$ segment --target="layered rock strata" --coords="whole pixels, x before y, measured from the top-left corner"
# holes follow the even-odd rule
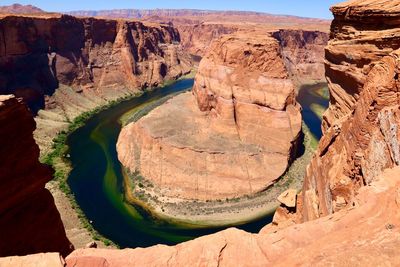
[[[293,79],[299,84],[314,82],[325,81],[324,57],[325,53],[324,49],[328,42],[329,34],[324,32],[318,31],[296,30],[287,29],[285,30],[274,31],[273,35],[279,42],[282,50],[282,54],[285,59],[286,66]]]
[[[347,2],[331,7],[335,18],[332,23],[331,28],[331,35],[329,43],[326,49],[326,77],[329,84],[331,99],[331,103],[327,113],[325,113],[323,122],[325,131],[344,118],[351,115],[363,89],[369,73],[375,62],[390,54],[393,51],[400,48],[399,37],[400,39],[399,6],[396,1],[384,0],[355,1]]]
[[[86,18],[76,18],[68,15],[43,14],[39,15],[24,16],[2,15],[0,19],[0,94],[13,94],[23,98],[33,112],[39,114],[36,118],[38,128],[35,135],[42,152],[46,152],[51,145],[51,141],[56,133],[66,128],[69,122],[81,113],[105,104],[109,101],[137,92],[142,88],[160,85],[165,81],[175,79],[191,70],[191,60],[182,50],[180,44],[180,36],[177,30],[171,26],[133,21]]]
[[[23,255],[41,252],[60,252],[65,256],[72,251],[72,246],[66,237],[62,221],[49,191],[45,189],[45,184],[52,179],[52,170],[38,161],[39,149],[33,138],[33,132],[35,128],[35,123],[31,114],[21,102],[11,95],[9,96],[0,96],[0,174],[0,256]]]
[[[337,5],[332,8],[335,19],[332,24],[331,40],[326,50],[326,73],[331,97],[329,109],[324,116],[323,136],[321,140],[316,154],[308,168],[301,196],[298,200],[300,220],[307,221],[334,213],[348,206],[358,205],[354,200],[360,188],[368,185],[375,180],[384,169],[399,165],[399,103],[400,99],[398,94],[399,88],[398,73],[400,72],[398,42],[400,35],[400,6],[392,1],[354,1]]]
[[[300,106],[296,103],[294,87],[285,68],[284,62],[279,52],[279,45],[276,39],[266,36],[231,35],[223,37],[213,43],[208,53],[201,61],[193,89],[193,95],[187,93],[176,97],[138,121],[127,126],[121,132],[117,145],[119,160],[132,172],[138,172],[162,189],[165,196],[189,199],[222,199],[241,196],[262,191],[269,186],[284,173],[295,154],[301,130]]]
[[[0,37],[0,76],[1,94],[12,93],[19,97],[23,97],[33,111],[44,108],[46,97],[51,96],[60,85],[66,85],[72,87],[82,97],[93,95],[105,98],[123,94],[137,89],[160,84],[165,80],[177,78],[190,69],[190,63],[179,49],[180,36],[176,29],[167,25],[145,25],[141,22],[87,18],[77,18],[65,15],[54,15],[30,17],[6,15],[0,19],[0,28],[2,33]],[[51,100],[46,103],[46,108],[54,105]]]

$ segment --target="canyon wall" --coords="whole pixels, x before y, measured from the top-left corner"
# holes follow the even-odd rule
[[[176,79],[191,70],[191,59],[181,50],[179,32],[171,26],[155,24],[145,24],[136,21],[77,18],[67,15],[47,14],[21,16],[3,15],[0,20],[0,94],[13,94],[24,99],[34,114],[38,113],[36,119],[38,130],[34,133],[43,154],[47,152],[56,133],[66,128],[69,122],[84,111],[91,110],[112,100],[137,92],[142,88],[160,85],[165,81]]]
[[[128,262],[132,264],[152,264],[156,266],[167,264],[175,266],[230,266],[234,265],[241,266],[363,266],[398,265],[400,261],[397,251],[400,236],[399,194],[400,179],[399,159],[400,147],[399,143],[400,105],[399,92],[400,52],[397,46],[400,29],[399,21],[400,7],[395,1],[381,0],[362,1],[357,0],[338,5],[332,8],[335,18],[332,27],[331,39],[326,54],[326,73],[331,94],[331,105],[324,118],[324,135],[307,172],[302,193],[297,198],[297,214],[286,214],[299,223],[290,226],[286,224],[268,225],[258,234],[249,234],[239,230],[231,229],[172,247],[160,246],[144,249],[113,251],[107,255],[105,251],[87,250],[77,250],[67,258],[67,264],[73,265],[85,260],[87,256],[95,257],[97,261],[104,260],[111,265],[117,266]]]
[[[301,220],[306,221],[331,214],[345,207],[358,205],[354,199],[361,187],[368,185],[376,179],[383,170],[399,164],[399,97],[398,92],[399,54],[398,49],[400,45],[398,41],[400,37],[399,6],[391,1],[355,1],[338,5],[332,8],[335,18],[332,24],[331,39],[326,49],[326,76],[328,81],[331,98],[329,108],[324,115],[323,134],[317,152],[308,168],[299,202]]]
[[[325,46],[328,44],[329,34],[321,31],[299,30],[286,29],[273,32],[273,36],[279,41],[283,56],[285,60],[286,67],[291,75],[291,78],[299,84],[310,83],[318,81],[325,81],[325,75],[324,66]]]
[[[301,135],[301,119],[300,108],[295,99],[294,85],[290,79],[280,52],[278,41],[269,35],[245,34],[226,35],[214,41],[206,56],[201,61],[193,89],[194,96],[188,93],[176,97],[138,121],[127,126],[121,131],[117,146],[119,159],[133,173],[137,171],[162,189],[166,196],[188,199],[221,199],[237,197],[262,191],[276,181],[286,170],[290,161],[294,158]]]
[[[116,95],[123,95],[118,89],[126,93],[137,89],[161,84],[165,80],[177,78],[190,70],[190,63],[179,49],[180,36],[177,30],[172,27],[164,25],[145,25],[141,22],[87,18],[77,18],[65,15],[45,15],[33,17],[7,15],[0,19],[0,28],[2,33],[0,37],[0,76],[1,94],[12,93],[19,97],[23,97],[31,109],[35,112],[45,107],[46,97],[51,96],[60,85],[69,86],[84,97],[88,91],[93,94],[107,98]]]
[[[202,57],[205,55],[209,47],[213,40],[218,38],[223,35],[233,33],[239,30],[239,26],[235,25],[212,24],[198,23],[196,24],[178,25],[177,28],[179,31],[181,38],[183,47],[188,53]]]
[[[72,246],[66,236],[60,216],[57,210],[52,196],[49,191],[45,189],[45,184],[52,179],[52,169],[38,162],[39,149],[33,138],[33,132],[35,128],[35,123],[30,112],[21,102],[11,95],[2,95],[0,99],[0,177],[0,256],[23,255],[41,252],[59,252],[65,256],[72,251]]]
[[[189,266],[358,266],[398,266],[400,261],[398,250],[400,237],[399,189],[400,185],[399,146],[399,93],[400,52],[397,46],[400,29],[399,21],[400,7],[394,0],[357,0],[338,5],[332,8],[335,18],[332,27],[332,38],[326,52],[326,71],[331,97],[331,105],[324,118],[324,135],[306,175],[302,194],[297,197],[297,213],[292,215],[297,222],[304,222],[288,226],[284,224],[268,225],[258,234],[251,234],[233,228],[174,246],[158,246],[143,248],[119,250],[85,249],[76,250],[66,258],[67,266]],[[199,101],[200,107],[210,112],[204,114],[224,115],[217,108],[213,89]],[[43,262],[43,255],[34,255],[23,258],[10,258],[0,259],[0,263],[20,262]],[[58,256],[50,253],[46,258],[58,264]],[[200,86],[199,90],[205,90],[208,86]]]

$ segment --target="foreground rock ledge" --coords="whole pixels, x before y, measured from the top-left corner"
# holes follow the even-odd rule
[[[295,152],[301,129],[301,117],[299,105],[295,101],[294,87],[285,68],[277,40],[269,36],[228,35],[214,42],[209,52],[200,64],[192,95],[188,93],[177,96],[138,121],[125,127],[120,134],[117,146],[119,160],[132,172],[140,172],[143,176],[162,189],[165,196],[202,200],[232,198],[254,193],[264,190],[283,174]]]
[[[400,167],[391,170],[387,170],[369,186],[361,189],[357,198],[359,205],[355,208],[348,208],[330,216],[298,225],[294,225],[278,231],[265,228],[258,234],[252,234],[233,228],[174,246],[157,245],[150,248],[125,249],[121,250],[99,249],[77,249],[66,258],[67,266],[89,266],[93,267],[102,266],[379,266],[383,264],[396,266],[400,261],[400,256],[397,249],[400,245],[400,236],[399,229],[400,219],[398,211],[399,199],[398,188],[400,184]],[[57,263],[57,255],[47,254],[22,257],[0,258],[0,266],[16,266],[11,264],[24,263],[28,262],[32,265],[42,262],[52,262]],[[61,264],[53,266],[62,266],[62,259]],[[366,220],[366,214],[370,215]]]

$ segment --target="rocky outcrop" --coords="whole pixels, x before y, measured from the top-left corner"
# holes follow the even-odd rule
[[[31,109],[35,112],[43,108],[51,108],[59,103],[54,103],[53,99],[49,98],[61,84],[71,87],[82,98],[95,96],[108,99],[113,99],[138,89],[161,84],[164,80],[175,79],[190,70],[190,63],[179,48],[180,36],[175,28],[164,25],[146,25],[140,22],[117,20],[109,20],[89,18],[77,18],[65,15],[50,15],[37,17],[15,16],[5,16],[0,19],[0,82],[1,94],[12,93],[19,97],[23,97]]]
[[[225,34],[229,34],[239,31],[239,25],[210,24],[204,23],[197,23],[195,24],[188,24],[178,25],[177,28],[180,34],[183,48],[188,52],[193,55],[203,57],[206,53],[213,40],[214,40]]]
[[[324,63],[324,50],[329,38],[329,34],[324,32],[318,31],[296,30],[285,29],[274,32],[273,35],[279,41],[285,61],[286,66],[293,79],[299,84],[307,83],[325,80]]]
[[[302,46],[297,49],[301,50],[302,55],[298,56],[292,56],[293,64],[299,64],[299,73],[306,72],[319,79],[324,78],[323,67],[323,48],[326,43],[324,43],[319,47],[314,47],[324,40],[327,41],[327,34],[321,37],[321,32],[328,32],[330,21],[326,20],[280,15],[276,15],[258,12],[228,11],[190,10],[173,10],[167,9],[145,10],[123,9],[121,10],[81,11],[69,12],[73,15],[84,16],[92,16],[116,18],[133,18],[151,22],[164,23],[172,23],[179,31],[184,49],[190,54],[202,57],[206,54],[207,49],[214,39],[216,39],[225,34],[230,34],[239,31],[249,32],[257,28],[265,32],[270,32],[282,29],[306,29],[310,31],[320,30],[314,33],[315,37],[310,33],[297,33],[292,39],[297,39],[303,42],[312,42],[306,47]],[[316,74],[305,64],[314,63],[321,64]],[[309,52],[309,49],[316,49],[315,52]],[[290,33],[286,33],[286,39]],[[302,62],[296,62],[301,60],[305,60]]]
[[[13,256],[2,258],[0,258],[0,266],[5,267],[21,267],[25,266],[46,267],[50,266],[53,267],[63,267],[66,265],[64,260],[59,253],[39,253],[41,254],[36,254],[24,256],[23,257]]]
[[[60,252],[65,256],[72,250],[72,246],[66,237],[64,228],[50,192],[45,189],[45,185],[52,177],[52,170],[38,161],[39,149],[33,138],[33,131],[36,126],[31,114],[23,104],[13,96],[0,96],[0,173],[0,256],[23,255],[41,252]]]
[[[296,152],[297,143],[300,138],[301,124],[300,108],[295,99],[294,86],[289,78],[279,51],[279,44],[274,38],[262,35],[234,35],[223,37],[214,42],[208,53],[201,61],[193,89],[194,97],[188,93],[176,97],[137,122],[126,126],[121,133],[117,145],[119,160],[133,172],[139,172],[146,178],[163,189],[164,195],[188,199],[222,199],[241,196],[262,191],[269,186],[284,173]]]
[[[331,39],[326,49],[326,76],[329,83],[331,98],[331,103],[327,113],[325,113],[323,125],[325,130],[332,126],[343,118],[350,115],[364,87],[368,74],[376,61],[380,60],[384,56],[388,55],[393,51],[400,48],[399,40],[400,36],[398,17],[399,7],[397,1],[381,0],[375,1],[357,1],[347,2],[331,7],[335,18],[331,26]]]
[[[298,203],[300,207],[299,215],[303,221],[311,220],[337,212],[347,206],[356,206],[355,198],[361,187],[368,185],[378,177],[384,169],[399,165],[399,135],[398,130],[400,121],[399,116],[398,73],[400,72],[398,42],[400,23],[398,23],[400,6],[390,1],[354,1],[336,6],[332,8],[335,18],[332,24],[331,40],[326,51],[326,73],[331,96],[329,109],[324,116],[324,133],[315,156],[308,167],[301,196]]]

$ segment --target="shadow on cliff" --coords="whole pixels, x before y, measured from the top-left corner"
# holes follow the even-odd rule
[[[13,94],[17,97],[21,97],[34,114],[45,107],[45,95],[53,95],[56,89],[59,85],[56,75],[54,60],[50,54],[34,53],[27,55],[0,58],[0,94]]]

